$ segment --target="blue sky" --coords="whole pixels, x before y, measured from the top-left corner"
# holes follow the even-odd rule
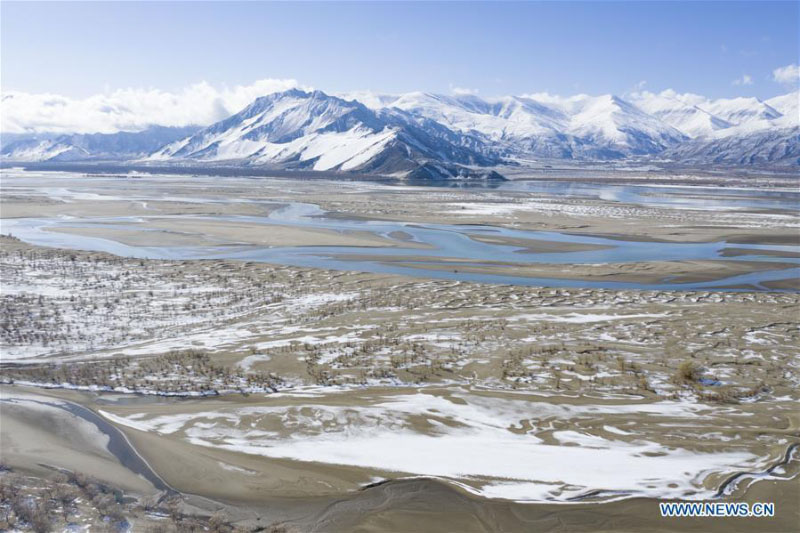
[[[667,88],[714,97],[745,95],[766,98],[788,91],[772,79],[773,69],[798,62],[798,2],[756,2],[418,3],[155,3],[20,3],[3,1],[1,5],[2,89],[40,93],[47,92],[82,98],[99,92],[128,87],[173,91],[199,81],[217,85],[247,84],[261,78],[293,78],[304,84],[332,92],[362,89],[386,92],[418,90],[449,92],[455,87],[474,89],[484,96],[548,91],[555,94],[608,93],[624,94],[638,86],[655,92]],[[751,82],[734,84],[746,75]]]

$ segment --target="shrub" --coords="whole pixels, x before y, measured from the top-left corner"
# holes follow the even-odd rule
[[[697,381],[700,376],[701,368],[695,361],[687,360],[680,364],[675,374],[676,380],[680,383],[692,383]]]

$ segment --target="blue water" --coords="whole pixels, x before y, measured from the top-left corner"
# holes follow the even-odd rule
[[[783,246],[739,244],[729,245],[724,242],[696,243],[675,243],[627,241],[554,232],[517,230],[490,226],[431,224],[353,220],[327,218],[322,210],[313,204],[293,203],[274,211],[267,217],[245,216],[199,216],[179,215],[180,219],[237,221],[263,225],[265,232],[278,232],[285,227],[319,228],[341,232],[366,231],[391,239],[393,232],[401,231],[410,236],[411,241],[429,246],[422,249],[408,247],[406,241],[396,240],[398,247],[313,246],[273,247],[233,245],[217,246],[131,246],[107,239],[48,231],[44,228],[63,227],[112,227],[119,230],[143,231],[139,224],[144,217],[33,218],[2,220],[2,232],[12,234],[28,242],[41,245],[106,252],[128,257],[166,259],[197,259],[228,258],[307,267],[410,275],[436,278],[535,286],[654,289],[705,289],[728,290],[724,286],[746,284],[762,289],[761,282],[800,276],[800,260],[759,255],[760,250],[776,250],[800,252],[800,246]],[[605,281],[588,281],[514,276],[514,266],[507,266],[507,274],[477,274],[460,271],[466,267],[501,262],[518,263],[585,264],[690,260],[694,259],[754,260],[798,264],[794,268],[745,274],[711,282],[675,284],[667,280],[654,284]],[[478,242],[469,237],[476,234],[551,241],[602,245],[610,248],[598,250],[550,253],[522,253],[519,247]],[[753,254],[724,259],[719,253],[727,246],[751,250]],[[417,268],[426,265],[440,265],[450,259],[460,261],[447,270],[432,270]],[[158,219],[169,218],[159,214]]]
[[[536,193],[553,196],[583,198],[660,207],[690,208],[711,210],[752,209],[797,211],[800,207],[800,190],[787,190],[743,189],[720,187],[700,187],[653,185],[623,185],[570,182],[526,181],[522,180],[501,183],[496,189],[503,190]]]

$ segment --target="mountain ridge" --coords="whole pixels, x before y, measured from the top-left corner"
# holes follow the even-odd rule
[[[652,160],[702,164],[786,166],[800,164],[798,91],[763,101],[754,98],[706,99],[697,95],[680,95],[673,91],[633,93],[628,99],[613,95],[557,97],[545,93],[494,98],[416,92],[394,95],[361,92],[331,95],[319,90],[291,89],[258,97],[242,110],[206,127],[189,128],[182,137],[177,128],[152,128],[138,133],[64,135],[37,141],[18,140],[3,145],[2,158],[9,161],[56,161],[116,157],[148,162],[227,162],[245,165],[268,165],[286,169],[381,174],[402,177],[454,178],[461,177],[496,178],[490,167],[544,159],[585,161]]]
[[[19,138],[3,144],[0,154],[3,158],[21,162],[32,161],[118,160],[121,158],[134,159],[146,156],[165,144],[186,136],[198,130],[200,126],[169,127],[163,126],[151,126],[150,128],[137,132],[99,133],[86,134],[82,133],[50,135],[36,135],[30,138]]]

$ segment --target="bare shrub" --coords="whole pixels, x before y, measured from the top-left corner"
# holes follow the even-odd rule
[[[700,378],[701,368],[694,360],[684,360],[678,367],[675,373],[675,380],[679,383],[694,383]]]

